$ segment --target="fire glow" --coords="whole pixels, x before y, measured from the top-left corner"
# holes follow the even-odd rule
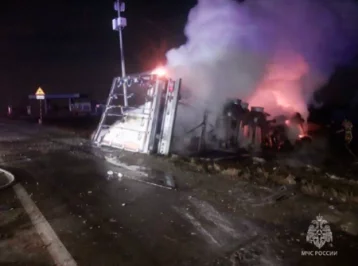
[[[168,65],[175,76],[182,78],[185,87],[190,89],[196,99],[210,103],[204,108],[219,106],[225,102],[227,98],[239,98],[253,106],[261,106],[273,116],[282,114],[287,115],[298,112],[306,119],[308,115],[308,104],[312,103],[314,92],[326,83],[337,65],[344,64],[353,57],[358,37],[358,5],[354,0],[337,1],[315,0],[259,0],[238,2],[233,0],[198,0],[198,4],[190,11],[187,24],[184,31],[188,42],[178,48],[168,51],[167,56]]]
[[[275,58],[272,63],[267,66],[267,70],[262,82],[258,86],[250,100],[248,101],[252,104],[258,106],[264,106],[267,112],[273,115],[287,114],[288,115],[297,112],[301,113],[306,119],[308,115],[306,101],[303,95],[302,88],[300,81],[303,78],[309,73],[309,68],[302,56],[299,55],[292,52],[281,53],[277,58]]]
[[[299,139],[303,139],[304,138],[309,136],[305,133],[303,126],[304,125],[300,125],[298,124],[295,126],[298,128],[299,132],[298,137]],[[291,122],[290,120],[285,120],[285,122],[286,126],[290,128],[290,127],[293,128],[294,126]]]
[[[152,71],[151,74],[153,75],[157,75],[159,77],[164,77],[168,75],[167,69],[163,67],[158,67]]]

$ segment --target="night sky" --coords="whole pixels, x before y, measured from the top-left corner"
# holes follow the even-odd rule
[[[120,75],[120,65],[118,33],[112,30],[112,19],[116,17],[112,0],[63,1],[35,0],[31,1],[19,0],[7,0],[0,3],[0,43],[1,63],[0,80],[1,90],[0,105],[3,107],[9,104],[16,106],[20,104],[24,106],[27,101],[27,95],[34,93],[38,86],[42,87],[46,93],[73,93],[77,92],[89,94],[94,99],[102,101],[107,96],[113,77]],[[124,30],[124,45],[126,60],[127,73],[135,73],[153,68],[163,60],[166,51],[185,42],[183,31],[187,18],[189,10],[196,4],[195,0],[170,1],[166,0],[127,0],[126,5],[126,12],[122,15],[127,18],[128,26]],[[345,98],[349,99],[355,95],[358,88],[357,66],[354,70],[344,70],[334,76],[330,85],[325,90],[331,99],[339,99],[335,92],[347,90]]]
[[[1,39],[0,43],[1,63],[0,80],[2,96],[0,101],[1,105],[13,104],[17,105],[30,94],[34,93],[38,86],[42,87],[46,93],[64,93],[71,92],[88,93],[94,98],[102,101],[106,98],[113,77],[120,75],[120,65],[118,33],[112,30],[112,19],[116,17],[116,12],[113,8],[113,0],[100,0],[74,1],[64,0],[60,1],[38,0],[29,1],[21,0],[9,0],[1,2],[0,9],[0,29]],[[143,0],[127,0],[126,5],[126,12],[122,15],[127,18],[128,26],[123,31],[127,73],[136,73],[144,70],[148,70],[160,63],[164,58],[165,51],[186,41],[183,32],[189,9],[195,5],[195,0],[168,1],[164,0],[149,1]]]

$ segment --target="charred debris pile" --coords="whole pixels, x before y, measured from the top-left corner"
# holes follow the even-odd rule
[[[312,147],[314,139],[308,135],[302,117],[297,113],[289,117],[282,116],[269,119],[263,108],[253,107],[249,110],[246,103],[237,100],[229,102],[224,108],[222,115],[218,118],[219,122],[214,131],[206,134],[204,140],[198,140],[186,154],[172,155],[171,160],[174,164],[199,172],[218,175],[235,180],[254,182],[258,184],[294,186],[304,193],[314,196],[345,202],[353,202],[358,203],[358,180],[356,176],[358,165],[352,165],[349,169],[345,168],[344,174],[334,170],[333,165],[325,165],[326,158],[322,158],[323,150],[317,150],[316,147]],[[198,148],[197,143],[206,143]]]
[[[300,113],[294,113],[288,116],[283,115],[272,117],[264,111],[264,108],[255,106],[249,107],[249,104],[239,99],[229,99],[223,106],[220,112],[204,111],[203,120],[201,124],[193,129],[183,134],[177,133],[173,140],[173,145],[180,148],[174,148],[176,153],[181,154],[185,153],[194,156],[199,154],[208,157],[218,153],[226,153],[237,154],[246,151],[257,153],[264,151],[268,151],[275,152],[284,150],[288,151],[296,149],[309,144],[312,141],[305,127],[305,121]],[[175,129],[180,127],[177,124]]]
[[[286,159],[272,158],[267,160],[260,157],[249,156],[245,154],[235,156],[218,158],[212,157],[184,157],[177,155],[172,155],[171,160],[176,166],[187,169],[191,171],[204,173],[210,175],[216,175],[233,180],[250,182],[258,185],[273,186],[281,185],[294,187],[304,193],[316,197],[322,197],[331,201],[358,203],[358,180],[351,176],[339,176],[328,171],[328,169],[319,168],[309,164],[305,164],[295,159]],[[351,169],[351,174],[358,171],[358,165]]]

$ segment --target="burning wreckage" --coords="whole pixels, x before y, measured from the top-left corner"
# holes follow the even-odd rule
[[[205,108],[195,109],[192,98],[189,102],[187,97],[181,97],[186,93],[181,87],[181,79],[175,80],[167,78],[163,70],[119,78],[114,78],[106,106],[97,129],[94,134],[92,140],[96,145],[105,146],[141,153],[168,155],[173,152],[177,153],[186,152],[197,153],[216,150],[236,152],[241,149],[258,150],[265,148],[279,150],[286,148],[292,148],[297,144],[310,140],[304,129],[304,120],[298,112],[290,117],[280,116],[269,119],[270,115],[265,112],[263,107],[253,107],[249,108],[249,104],[239,99],[230,99],[222,106],[221,110],[214,113]],[[122,106],[124,95],[128,98],[128,106]],[[129,91],[128,95],[124,93],[124,86]]]

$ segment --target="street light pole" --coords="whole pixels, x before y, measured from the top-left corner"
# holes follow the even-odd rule
[[[125,12],[125,2],[121,3],[120,0],[116,0],[114,7],[118,14],[118,18],[113,20],[112,22],[113,28],[113,30],[118,30],[119,38],[120,51],[121,69],[122,78],[125,78],[126,74],[125,65],[124,51],[123,44],[123,39],[122,30],[127,24],[126,18],[122,17],[121,16],[121,12]],[[123,90],[124,102],[124,106],[128,106],[127,88],[127,84],[123,81]]]

